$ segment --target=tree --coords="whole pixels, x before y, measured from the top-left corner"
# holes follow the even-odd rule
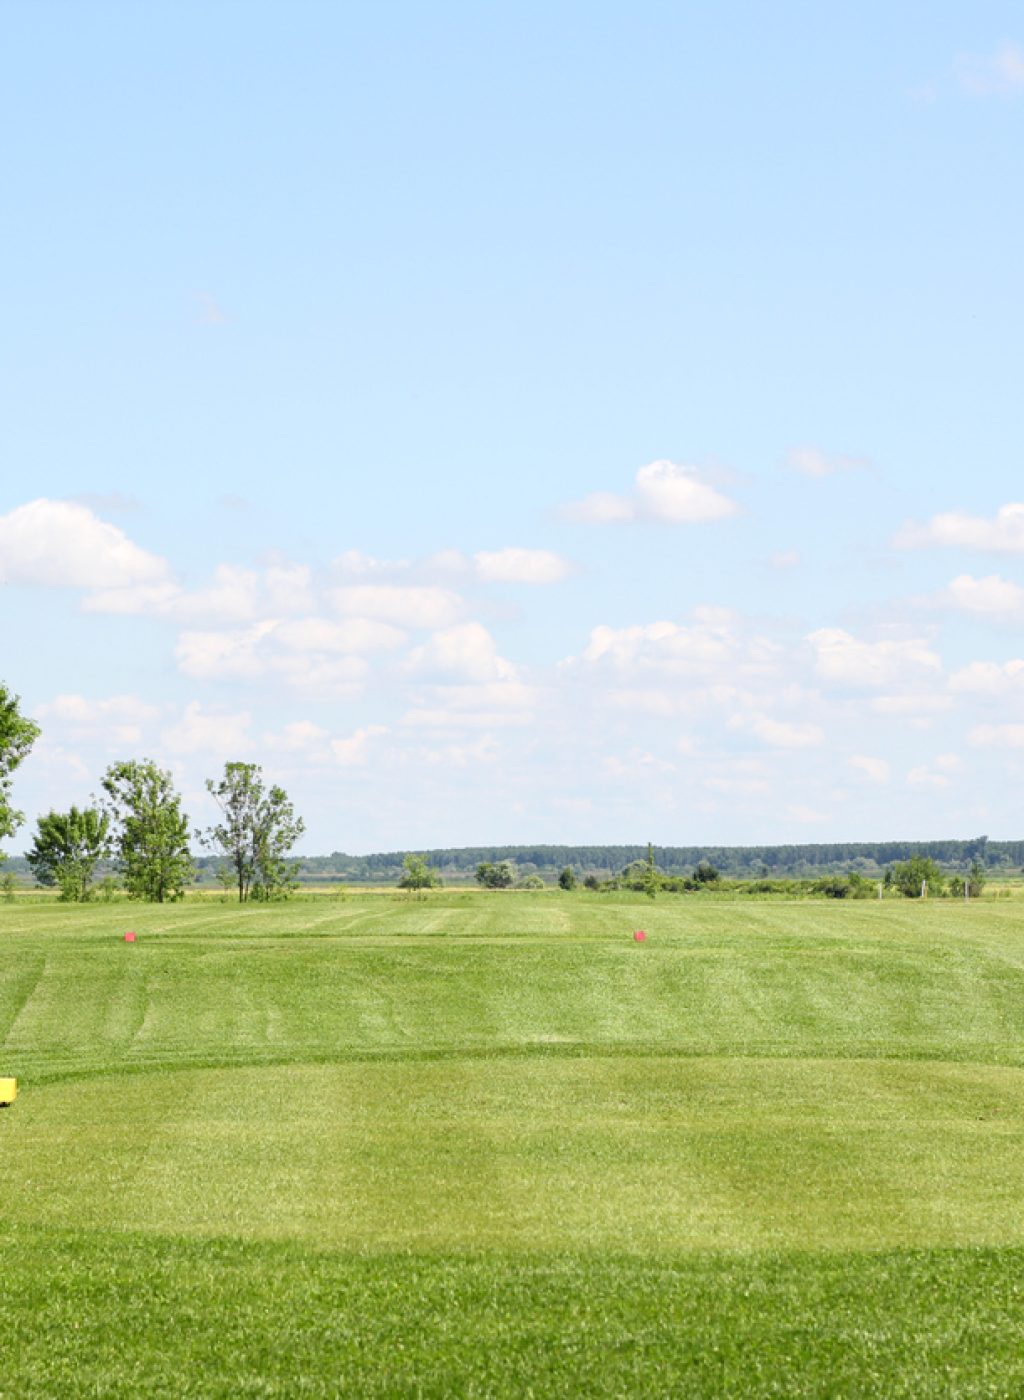
[[[533,873],[529,873],[519,881],[519,888],[528,890],[545,889],[545,881],[539,874]]]
[[[478,864],[476,872],[476,880],[485,888],[503,889],[511,887],[515,882],[517,873],[515,864],[509,860],[504,860],[496,863],[482,862]]]
[[[20,700],[0,682],[0,839],[12,836],[24,820],[23,814],[10,806],[12,774],[27,755],[40,732],[39,727],[21,714],[19,708]]]
[[[233,872],[240,901],[286,897],[296,886],[299,862],[289,863],[288,854],[305,829],[303,820],[296,816],[292,802],[280,786],[264,787],[260,764],[228,761],[220,781],[207,780],[206,787],[223,814],[223,821],[207,829],[202,838],[206,845],[220,852]]]
[[[939,896],[943,891],[944,879],[941,870],[933,859],[920,855],[914,855],[907,861],[895,864],[892,868],[892,883],[903,896],[910,898],[919,898],[922,894],[922,887],[926,885],[928,893]]]
[[[696,884],[713,885],[721,884],[721,875],[718,869],[708,860],[702,859],[694,869],[691,877]]]
[[[576,877],[572,867],[567,865],[563,868],[558,877],[558,884],[562,890],[570,891],[576,888]]]
[[[37,819],[37,830],[32,848],[27,852],[27,860],[38,882],[46,886],[57,885],[60,889],[60,898],[67,902],[84,902],[90,899],[96,864],[110,854],[110,815],[96,808],[79,809],[73,805],[68,813],[51,812]]]
[[[986,876],[985,867],[976,856],[971,867],[967,883],[969,896],[978,896],[982,893],[986,882]]]
[[[101,781],[107,797],[107,810],[116,830],[115,847],[126,890],[130,898],[162,903],[182,898],[186,884],[194,877],[194,866],[189,847],[189,820],[181,810],[181,797],[174,789],[170,773],[159,768],[150,760],[122,762],[110,765]]]
[[[430,868],[424,856],[408,852],[403,859],[403,874],[398,882],[399,888],[416,890],[434,888],[442,885],[443,881],[439,873]]]

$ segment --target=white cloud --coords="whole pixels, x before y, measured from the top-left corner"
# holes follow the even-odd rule
[[[1024,659],[1013,659],[1002,664],[978,661],[973,662],[953,673],[949,680],[949,688],[957,693],[996,697],[1010,694],[1024,687]]]
[[[116,744],[132,744],[140,742],[144,727],[159,718],[159,708],[133,695],[117,695],[103,699],[91,700],[79,694],[62,694],[36,707],[35,715],[47,728],[56,726],[77,737],[98,737]]]
[[[343,576],[358,577],[369,577],[405,571],[411,567],[411,561],[406,559],[386,560],[376,558],[358,550],[349,550],[342,553],[334,562],[335,571]]]
[[[279,733],[268,732],[263,734],[263,742],[268,748],[290,752],[303,752],[317,747],[327,736],[327,731],[312,721],[302,720],[287,723]]]
[[[1015,619],[1024,615],[1024,588],[997,575],[976,578],[968,574],[963,574],[952,580],[950,584],[933,599],[937,604],[959,612],[1001,620]]]
[[[819,479],[851,470],[864,470],[871,464],[865,459],[839,453],[827,453],[813,446],[804,446],[792,449],[786,454],[785,463],[791,470],[813,479]]]
[[[338,622],[316,616],[275,624],[271,636],[283,647],[292,651],[356,654],[375,651],[395,649],[406,641],[407,633],[389,624],[360,618],[353,618]]]
[[[970,745],[977,747],[1024,748],[1024,724],[1018,723],[977,726],[970,731],[968,738]]]
[[[606,664],[620,670],[655,668],[669,673],[704,672],[716,669],[732,657],[736,647],[732,614],[696,612],[693,625],[685,627],[668,620],[617,629],[604,625],[594,628],[582,657],[583,662]]]
[[[805,804],[789,804],[785,809],[788,816],[802,824],[820,824],[830,821],[829,816]]]
[[[843,629],[823,628],[811,633],[807,638],[815,653],[815,669],[822,678],[842,684],[860,687],[889,686],[907,681],[920,681],[941,672],[941,659],[926,640],[918,638],[902,639],[887,638],[874,642],[858,639]]]
[[[880,758],[863,755],[854,755],[847,760],[848,764],[870,782],[881,784],[888,782],[890,774],[890,768],[888,762]]]
[[[661,459],[642,467],[636,474],[635,487],[632,494],[594,493],[564,508],[564,515],[579,522],[605,524],[636,520],[677,524],[713,521],[736,514],[739,508],[736,503],[703,480],[696,468]]]
[[[1012,41],[1004,40],[990,56],[964,55],[957,60],[957,72],[960,84],[966,91],[976,95],[993,95],[1010,96],[1024,92],[1024,48]]]
[[[459,728],[491,728],[524,726],[532,723],[539,696],[535,688],[513,679],[486,683],[455,686],[436,686],[403,716],[402,724],[410,727],[440,729]]]
[[[238,751],[250,745],[250,716],[247,712],[231,714],[205,711],[197,701],[187,704],[180,722],[164,729],[161,737],[164,745],[171,753],[186,754],[210,752],[229,760],[238,758]]]
[[[754,714],[745,716],[735,716],[730,722],[731,727],[749,729],[763,742],[770,747],[788,749],[815,747],[824,742],[824,732],[818,725],[807,722],[792,722],[780,721],[763,714]]]
[[[386,726],[371,725],[356,730],[350,737],[331,741],[330,748],[337,763],[342,766],[359,766],[368,760],[367,747],[373,739],[386,735],[389,731]]]
[[[178,639],[175,654],[181,673],[202,680],[276,678],[295,688],[339,697],[351,695],[367,673],[367,662],[360,656],[335,654],[356,642],[381,641],[363,629],[379,625],[358,623],[350,636],[314,628],[307,632],[290,630],[292,625],[267,621],[236,631],[183,632]],[[329,630],[335,625],[328,622],[323,625]]]
[[[90,509],[79,503],[39,498],[0,516],[0,583],[83,588],[114,588],[132,585],[152,585],[166,581],[169,572],[166,561],[137,547],[119,528],[98,518]]]
[[[482,682],[511,679],[515,674],[515,666],[499,655],[494,640],[485,627],[474,621],[433,633],[428,642],[412,651],[409,661],[410,670],[421,672],[447,674],[471,681]]]
[[[92,592],[83,600],[83,611],[124,615],[150,615],[181,623],[225,623],[253,621],[262,615],[292,613],[312,606],[313,593],[311,572],[306,566],[291,564],[271,566],[262,573],[233,565],[223,564],[216,567],[211,585],[190,592],[175,582],[145,587],[100,589]]]
[[[549,550],[509,547],[495,552],[479,552],[474,557],[477,573],[480,579],[486,582],[509,582],[533,584],[552,584],[564,580],[573,569],[569,561]]]
[[[234,678],[254,678],[264,673],[267,668],[264,658],[258,654],[259,643],[274,627],[274,622],[264,622],[247,629],[232,631],[185,631],[179,637],[174,651],[181,672],[195,679]]]
[[[892,540],[895,547],[907,549],[942,547],[972,549],[989,552],[1016,553],[1024,552],[1024,503],[1011,502],[999,508],[993,518],[973,516],[963,512],[938,513],[925,523],[907,522]]]
[[[422,585],[399,586],[393,585],[354,585],[340,587],[331,591],[330,598],[338,613],[417,628],[436,628],[448,626],[456,621],[462,609],[462,603],[458,594],[439,587]]]
[[[934,773],[924,764],[909,771],[907,775],[907,782],[912,786],[926,787],[939,790],[949,787],[949,779],[943,773]]]
[[[913,719],[933,716],[951,710],[953,702],[949,695],[924,691],[906,693],[885,695],[873,698],[870,702],[870,707],[875,713]]]
[[[311,569],[307,566],[294,563],[285,563],[267,567],[264,577],[267,599],[271,611],[275,614],[290,614],[312,612],[315,607]]]

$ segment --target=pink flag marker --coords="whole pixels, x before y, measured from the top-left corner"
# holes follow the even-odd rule
[[[633,934],[634,941],[641,942],[645,941],[647,936],[645,931],[641,929],[636,929]]]
[[[135,943],[137,937],[135,931],[126,931],[124,935],[124,941],[130,943]]]

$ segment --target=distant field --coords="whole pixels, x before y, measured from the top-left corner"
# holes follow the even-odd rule
[[[0,1073],[19,1076],[19,1101],[0,1115],[0,1396],[646,1395],[1007,1395],[1024,1391],[1024,926],[1016,901],[767,902],[450,891],[415,899],[382,892],[242,909],[208,898],[162,908],[118,904],[68,908],[31,898],[0,906]]]

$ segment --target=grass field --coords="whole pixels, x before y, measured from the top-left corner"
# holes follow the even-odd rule
[[[0,1396],[660,1395],[1005,1396],[1024,1392],[1024,926],[1015,901],[808,903],[444,892],[419,900],[379,894],[242,909],[203,899],[172,907],[64,907],[31,899],[0,907],[0,1073],[19,1076],[20,1098],[0,1118]]]

